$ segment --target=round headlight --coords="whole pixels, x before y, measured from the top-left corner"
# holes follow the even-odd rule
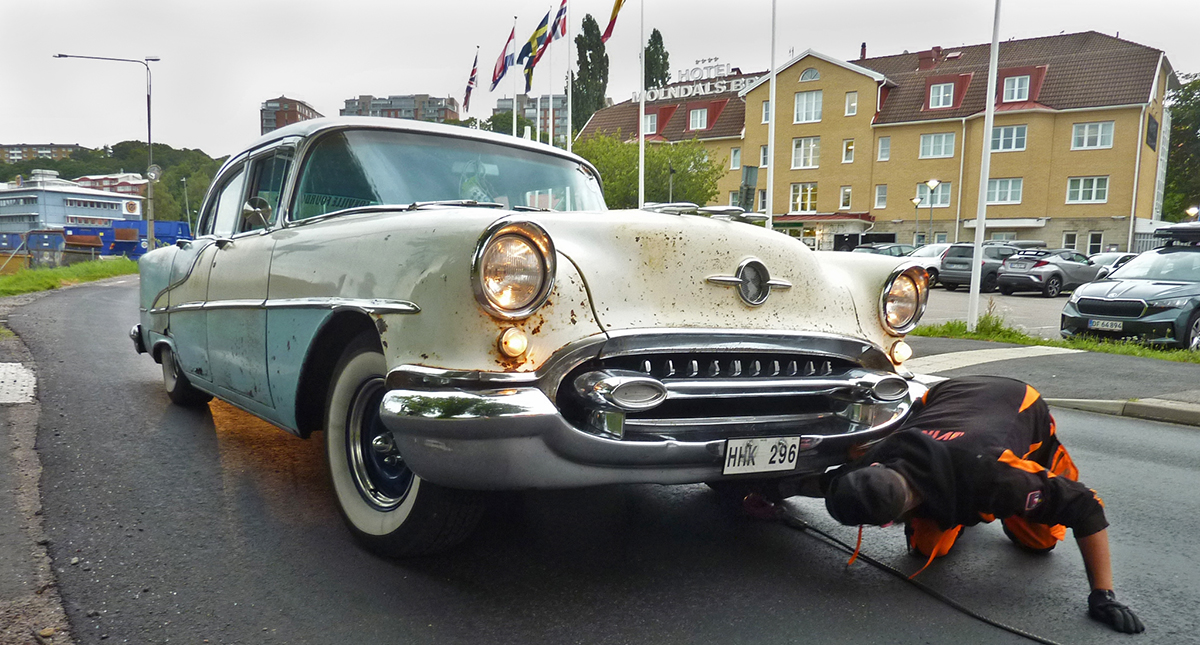
[[[529,315],[544,303],[552,288],[555,270],[554,249],[546,232],[533,222],[502,222],[490,229],[481,239],[477,248],[472,279],[477,299],[492,315],[507,319],[519,319]]]
[[[905,333],[913,328],[923,313],[927,295],[927,284],[921,269],[914,270],[910,268],[898,274],[892,279],[884,296],[882,306],[883,321],[887,328],[896,333]]]

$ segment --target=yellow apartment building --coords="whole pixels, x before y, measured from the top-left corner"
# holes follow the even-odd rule
[[[769,75],[741,91],[746,119],[740,154],[744,164],[759,159],[757,210],[766,211],[766,165],[775,163],[772,225],[818,249],[850,248],[865,232],[907,243],[973,240],[979,197],[989,45],[973,45],[866,59],[864,45],[861,59],[847,62],[809,50],[790,60],[778,70],[776,137],[773,156],[768,160]],[[1179,82],[1163,51],[1094,32],[1001,42],[989,179],[986,192],[986,239],[1039,240],[1088,253],[1111,249],[1146,248],[1160,220],[1170,117],[1163,107],[1164,95]],[[734,184],[741,174],[730,172]]]

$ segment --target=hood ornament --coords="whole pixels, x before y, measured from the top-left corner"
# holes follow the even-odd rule
[[[707,282],[722,286],[732,286],[737,288],[739,296],[747,305],[754,306],[762,305],[768,298],[773,287],[779,289],[788,289],[792,287],[791,283],[785,280],[771,279],[769,272],[764,263],[754,257],[742,262],[734,275],[714,275],[706,278]]]

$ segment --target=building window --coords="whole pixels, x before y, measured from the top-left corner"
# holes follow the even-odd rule
[[[1004,79],[1003,102],[1015,102],[1028,100],[1030,76],[1026,75],[1009,77]]]
[[[933,84],[930,89],[929,106],[931,109],[948,108],[953,106],[954,83]]]
[[[875,209],[882,209],[886,208],[887,200],[887,185],[875,185]]]
[[[998,152],[1009,151],[1023,151],[1026,147],[1026,139],[1027,125],[1017,125],[1015,126],[1005,126],[993,128],[991,145],[992,151]]]
[[[845,105],[845,116],[853,116],[857,114],[858,93],[856,91],[846,92]]]
[[[937,232],[934,239],[935,243],[946,243],[948,240],[948,234],[945,232]]]
[[[802,138],[793,139],[792,169],[811,168],[819,168],[820,137],[806,137]]]
[[[769,159],[769,151],[767,145],[761,145],[760,148],[760,168],[768,167]]]
[[[699,108],[690,111],[690,130],[702,130],[707,128],[707,108]]]
[[[807,183],[799,183],[791,184],[791,212],[810,213],[816,212],[817,188],[817,183],[813,182]]]
[[[794,123],[805,123],[818,122],[821,120],[822,108],[822,90],[814,90],[816,91],[797,92],[795,98]]]
[[[877,161],[888,161],[890,158],[890,137],[880,137],[878,144],[878,150]]]
[[[760,212],[766,212],[767,206],[767,195],[766,190],[760,189],[758,192],[758,206],[757,210]]]
[[[927,243],[926,240],[926,234],[923,232],[917,232],[914,237],[914,246],[923,246]]]
[[[735,207],[740,207],[740,195],[739,191],[729,191],[729,205]]]
[[[988,183],[987,196],[987,204],[1019,204],[1021,201],[1023,182],[1023,178],[1009,178],[1007,179],[990,179]]]
[[[1016,239],[1016,232],[995,232],[991,234],[991,240],[998,241],[1012,241]]]
[[[769,123],[771,116],[770,101],[764,100],[762,103],[762,123]]]
[[[657,114],[645,114],[643,118],[643,130],[646,135],[657,133]]]
[[[1096,253],[1100,253],[1103,249],[1103,232],[1099,231],[1093,231],[1089,233],[1088,246],[1088,254],[1091,255]]]
[[[819,80],[820,76],[819,72],[814,68],[808,68],[803,71],[799,79],[800,82],[805,82]]]
[[[736,170],[740,169],[741,165],[740,154],[740,147],[732,147],[730,155],[730,170]]]
[[[1062,247],[1068,249],[1077,250],[1077,233],[1074,231],[1065,231],[1063,234],[1062,243]]]
[[[1069,179],[1068,184],[1067,203],[1105,203],[1107,199],[1107,190],[1108,176],[1099,177],[1075,177]]]
[[[840,209],[847,210],[851,208],[852,196],[852,186],[842,186],[840,190]]]
[[[854,139],[848,139],[843,141],[842,152],[842,163],[852,163],[854,160]]]
[[[954,156],[954,149],[955,133],[925,134],[921,135],[920,151],[919,158],[946,158]]]
[[[945,182],[938,185],[931,195],[928,186],[924,183],[917,184],[917,196],[921,198],[919,207],[923,208],[936,207],[948,207],[950,203],[951,187],[951,182]]]
[[[1084,123],[1073,124],[1073,133],[1072,150],[1087,149],[1111,148],[1113,141],[1114,122],[1108,121],[1106,122]]]

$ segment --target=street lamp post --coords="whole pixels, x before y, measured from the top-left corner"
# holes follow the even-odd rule
[[[929,188],[929,236],[927,239],[927,243],[933,243],[933,207],[934,203],[933,192],[941,183],[938,179],[931,179],[924,183]]]
[[[923,199],[919,196],[915,196],[910,200],[914,205],[914,233],[913,244],[916,245],[919,226],[919,206]]]
[[[189,235],[193,235],[191,231],[192,226],[191,223],[191,215],[187,187],[187,176],[181,178],[184,188],[183,190],[185,199],[185,216],[189,226]]]
[[[147,188],[147,238],[148,250],[152,250],[155,246],[154,221],[154,182],[158,179],[159,171],[153,164],[152,148],[151,107],[151,92],[152,82],[150,63],[159,61],[160,57],[146,57],[142,59],[132,59],[62,54],[54,54],[53,58],[70,58],[124,62],[129,62],[143,65],[146,70],[147,114],[147,130],[148,164],[147,173],[149,180]]]

